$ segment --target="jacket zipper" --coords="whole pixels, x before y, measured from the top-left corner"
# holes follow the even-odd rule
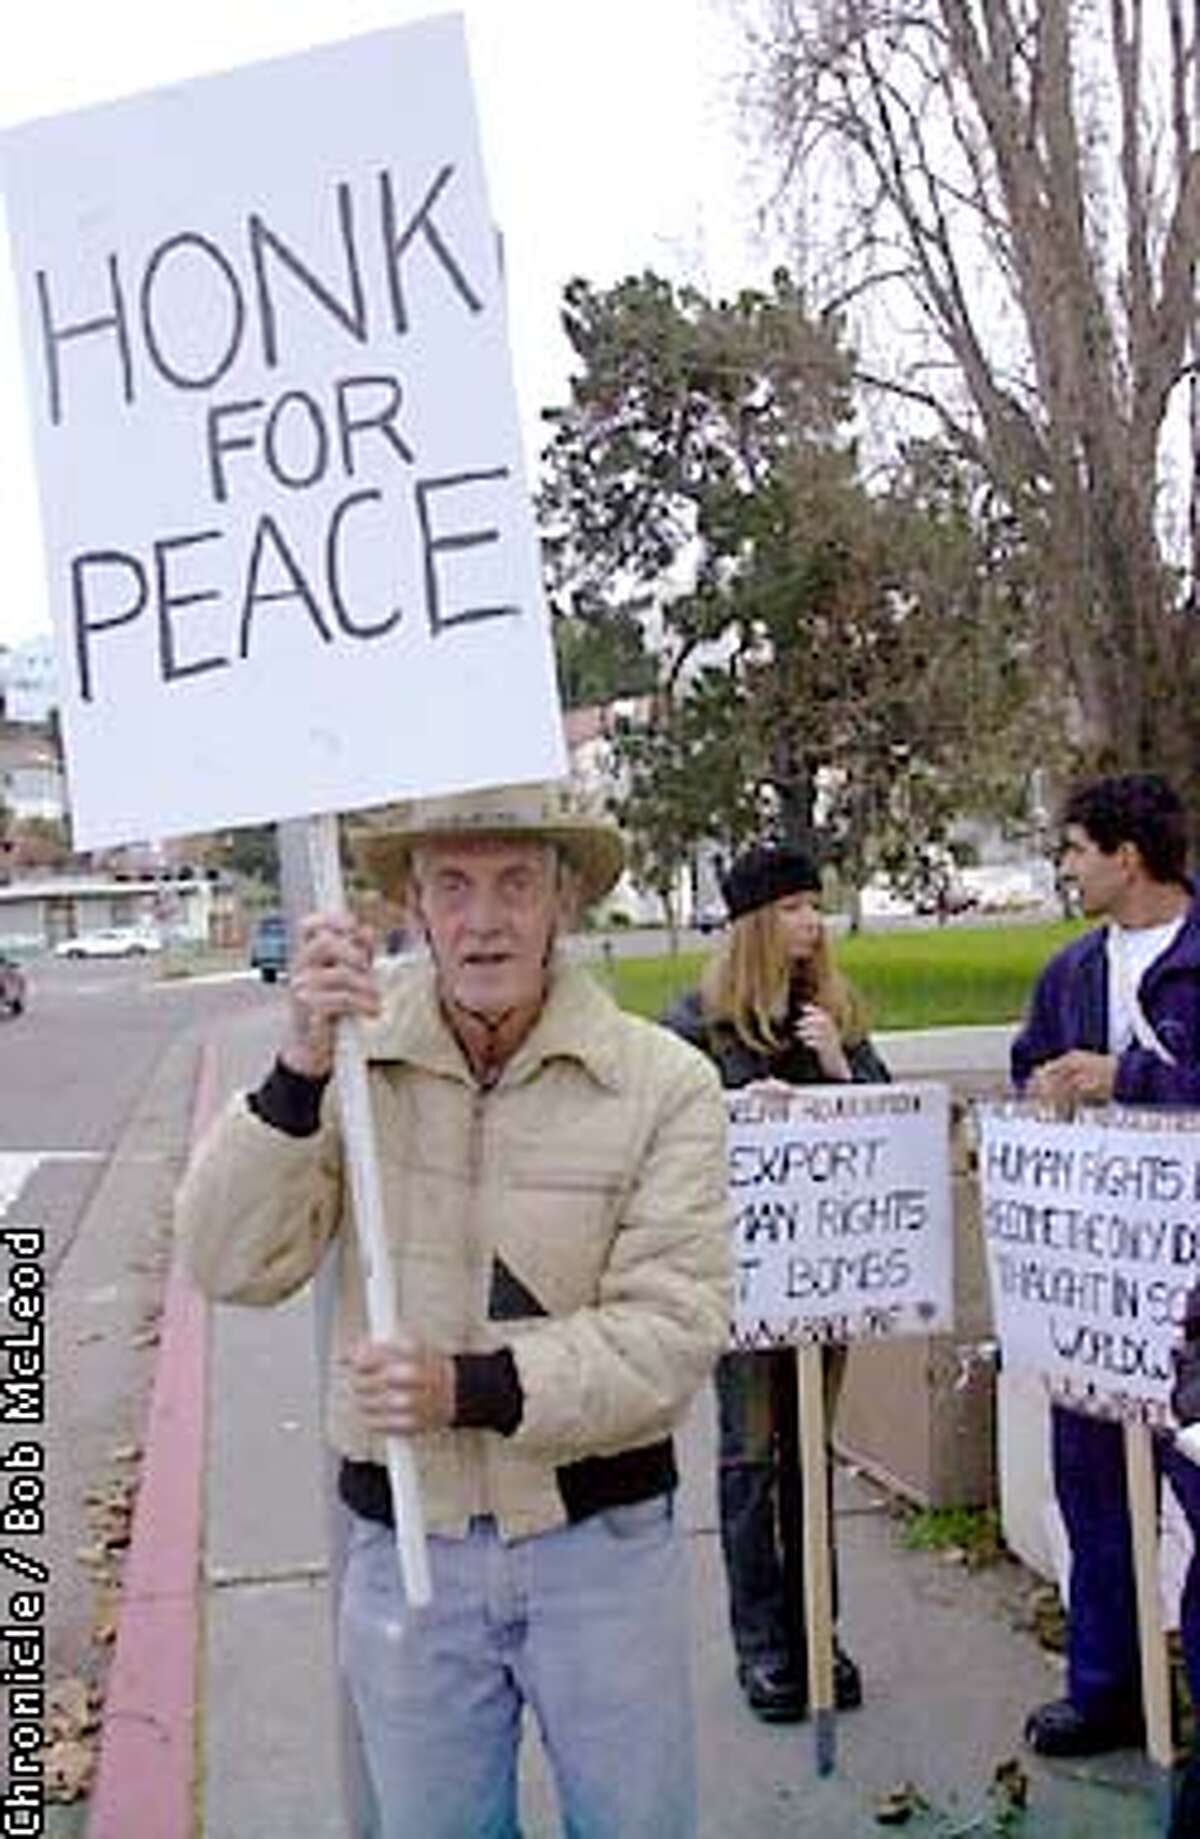
[[[484,1136],[487,1100],[495,1084],[495,1075],[488,1079],[474,1081],[472,1087],[467,1156],[468,1184],[468,1226],[466,1251],[468,1271],[477,1270],[481,1265],[483,1242],[482,1219]],[[471,1492],[477,1503],[476,1511],[485,1515],[493,1512],[490,1466],[484,1432],[476,1430],[473,1434],[475,1485]],[[468,1320],[464,1321],[463,1345],[473,1345],[474,1312],[469,1292],[466,1300]],[[478,1276],[487,1283],[481,1269]]]

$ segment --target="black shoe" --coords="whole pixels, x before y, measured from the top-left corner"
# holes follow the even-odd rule
[[[749,1707],[762,1721],[777,1723],[802,1721],[807,1713],[807,1694],[805,1685],[788,1661],[763,1658],[740,1661],[738,1668],[738,1679]]]
[[[863,1700],[862,1680],[860,1670],[852,1658],[839,1646],[835,1644],[833,1656],[833,1671],[834,1703],[839,1712],[861,1708]]]
[[[1054,1757],[1085,1757],[1123,1748],[1140,1747],[1144,1741],[1144,1726],[1140,1714],[1133,1708],[1107,1715],[1085,1714],[1066,1698],[1044,1704],[1029,1715],[1025,1727],[1025,1740],[1036,1753]]]
[[[738,1677],[750,1708],[766,1721],[782,1722],[802,1720],[807,1714],[807,1696],[806,1683],[789,1660],[762,1659],[739,1663]],[[861,1674],[856,1662],[839,1646],[835,1646],[833,1657],[834,1704],[840,1712],[859,1708],[864,1701]]]

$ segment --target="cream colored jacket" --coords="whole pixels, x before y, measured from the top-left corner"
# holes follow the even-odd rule
[[[726,1222],[724,1106],[716,1075],[700,1054],[662,1029],[621,1012],[583,970],[561,967],[535,1027],[489,1090],[479,1089],[438,1007],[429,970],[404,970],[386,995],[384,1016],[368,1030],[369,1074],[386,1222],[404,1323],[447,1353],[512,1348],[523,1393],[523,1415],[514,1435],[455,1429],[413,1439],[429,1529],[459,1534],[473,1514],[493,1514],[506,1538],[545,1530],[566,1518],[555,1478],[557,1465],[652,1444],[668,1433],[727,1341],[731,1307],[731,1265]],[[297,1139],[270,1127],[237,1098],[204,1137],[179,1193],[178,1219],[194,1281],[212,1298],[265,1306],[288,1296],[312,1275],[331,1239],[337,1239],[338,1285],[327,1410],[330,1441],[346,1457],[384,1461],[383,1449],[360,1422],[349,1381],[346,1353],[366,1333],[361,1268],[349,1213],[335,1103],[326,1095],[318,1134]],[[513,1294],[512,1278],[547,1313],[500,1321],[488,1317],[497,1271]]]

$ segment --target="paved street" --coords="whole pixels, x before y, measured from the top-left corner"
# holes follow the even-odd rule
[[[77,962],[44,957],[27,969],[28,1005],[22,1017],[0,1018],[0,1154],[36,1157],[22,1204],[26,1217],[36,1218],[47,1233],[47,1272],[54,1273],[68,1249],[82,1211],[123,1128],[169,1044],[193,1026],[267,999],[262,986],[250,979],[218,982],[159,981],[155,963],[143,959]]]
[[[187,1144],[196,1035],[218,1019],[281,1000],[252,980],[196,984],[158,981],[156,966],[143,960],[73,963],[44,957],[28,967],[28,1006],[22,1016],[0,1021],[0,1206],[7,1224],[40,1229],[49,1298],[47,1530],[38,1550],[53,1578],[47,1631],[50,1674],[94,1677],[108,1657],[92,1633],[109,1611],[105,1583],[114,1566],[96,1561],[100,1531],[90,1493],[118,1489],[137,1471],[125,1454],[141,1437],[157,1351],[157,1315],[166,1263],[171,1197]]]

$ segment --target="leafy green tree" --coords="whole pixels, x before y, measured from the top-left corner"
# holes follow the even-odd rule
[[[653,583],[675,584],[663,607],[662,680],[650,728],[618,734],[615,752],[625,780],[621,813],[654,864],[654,886],[665,886],[668,860],[705,836],[732,847],[766,825],[811,843],[817,830],[852,879],[868,873],[873,849],[914,850],[943,830],[957,798],[1013,771],[1000,746],[1030,690],[1019,546],[979,502],[979,486],[937,449],[914,447],[884,491],[865,491],[851,434],[850,361],[835,323],[811,319],[789,276],[778,274],[770,294],[746,293],[723,305],[649,275],[600,294],[578,281],[568,291],[567,327],[583,366],[549,447],[543,507],[556,599],[601,622],[606,607]],[[987,725],[979,724],[980,697],[992,705]]]
[[[748,504],[782,453],[801,441],[832,441],[850,417],[849,360],[838,344],[837,326],[812,323],[790,277],[780,270],[769,294],[746,290],[730,303],[713,304],[697,291],[647,273],[602,292],[577,279],[565,291],[564,328],[580,363],[567,408],[547,412],[553,434],[545,455],[547,481],[541,503],[557,609],[571,613],[608,612],[639,587],[654,586],[687,555],[692,573],[693,627],[679,637],[703,640],[703,596],[719,592],[724,564],[744,540],[742,523]]]
[[[203,849],[195,852],[202,855],[206,865],[261,883],[272,891],[279,887],[279,859],[276,827],[272,824],[243,827],[215,834],[205,840]]]
[[[678,585],[665,612],[664,676],[669,692],[682,680],[695,653],[718,642],[745,659],[773,645],[756,606],[734,592],[771,539],[772,483],[790,452],[820,447],[834,465],[848,456],[849,359],[839,346],[837,328],[813,323],[791,278],[780,270],[769,293],[746,291],[726,305],[647,273],[601,293],[580,279],[566,289],[565,328],[581,364],[568,408],[554,413],[541,506],[556,607],[594,621],[633,596],[673,577]],[[814,795],[806,764],[779,748],[773,777],[789,829],[810,827]]]
[[[606,703],[619,698],[647,694],[654,688],[657,674],[656,661],[647,648],[638,612],[626,607],[616,607],[599,618],[557,613],[552,623],[561,700],[566,709]]]

